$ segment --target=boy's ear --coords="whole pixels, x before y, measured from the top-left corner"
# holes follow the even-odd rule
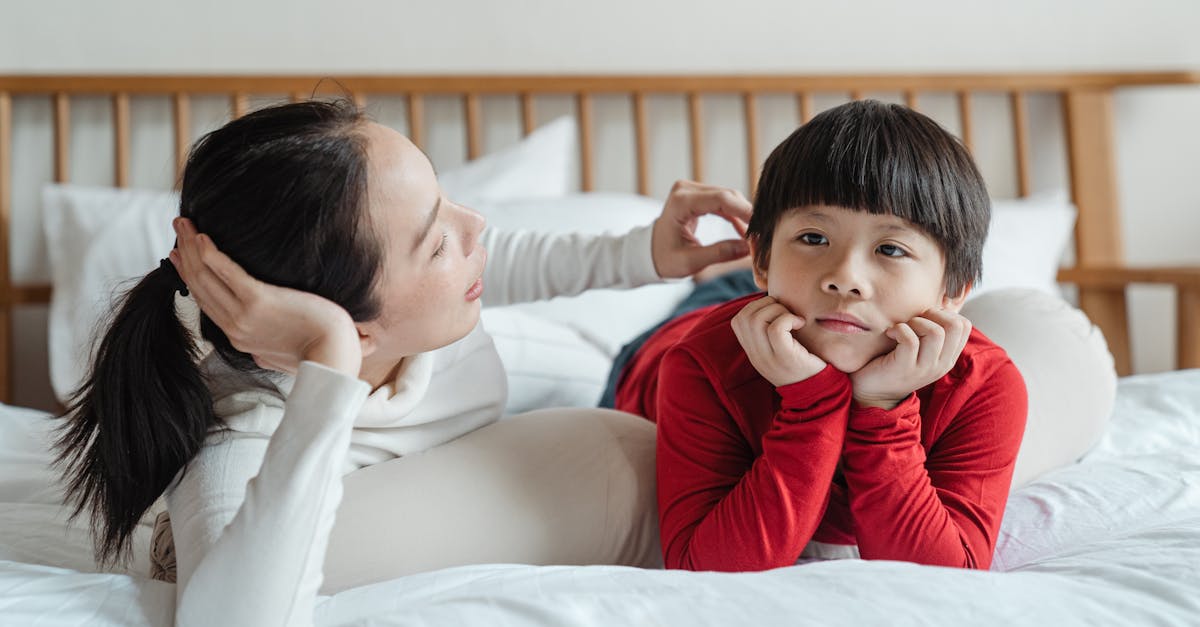
[[[750,260],[755,283],[758,288],[763,291],[767,291],[767,275],[765,267],[760,267],[757,261],[758,257],[757,252],[759,243],[757,237],[752,236],[748,236],[747,240],[750,252]]]
[[[973,282],[966,284],[958,295],[952,296],[948,293],[944,293],[942,301],[942,308],[958,313],[961,309],[965,301],[969,295],[973,287]]]

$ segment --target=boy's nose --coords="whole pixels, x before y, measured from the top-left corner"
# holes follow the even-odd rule
[[[828,293],[845,296],[867,297],[869,291],[867,283],[860,269],[852,258],[846,258],[832,268],[822,283],[822,290]]]

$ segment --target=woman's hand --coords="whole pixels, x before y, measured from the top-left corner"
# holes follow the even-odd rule
[[[732,189],[680,180],[674,184],[664,206],[662,213],[653,225],[652,246],[653,262],[658,275],[663,278],[680,278],[689,276],[714,263],[729,261],[746,256],[749,250],[744,237],[753,206],[742,194]],[[698,219],[707,214],[718,215],[731,223],[742,238],[726,240],[702,247],[695,236]]]
[[[794,314],[772,297],[765,296],[748,303],[730,322],[736,337],[746,353],[753,367],[776,388],[807,379],[821,372],[827,366],[824,361],[811,353],[793,337],[792,332],[803,327],[805,320]]]
[[[193,224],[187,218],[177,218],[173,223],[177,236],[178,248],[170,252],[170,259],[202,311],[226,334],[234,348],[253,356],[255,363],[264,368],[294,374],[303,360],[313,361],[357,378],[361,368],[362,349],[357,330],[349,314],[335,303],[311,293],[272,285],[256,280],[216,247],[210,238],[197,232]]]
[[[943,377],[956,363],[969,338],[972,326],[969,320],[955,312],[942,309],[931,309],[906,322],[896,324],[884,333],[898,343],[895,349],[872,360],[861,369],[850,374],[854,399],[860,406],[872,406],[890,410],[911,393]]]

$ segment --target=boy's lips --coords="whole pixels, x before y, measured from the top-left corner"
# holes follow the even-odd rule
[[[862,333],[871,330],[862,320],[850,314],[837,312],[815,318],[816,323],[821,327],[827,330],[843,333]]]

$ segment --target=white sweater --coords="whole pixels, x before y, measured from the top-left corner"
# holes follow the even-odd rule
[[[366,383],[309,361],[301,364],[296,378],[276,373],[249,375],[234,371],[213,355],[201,364],[209,376],[215,411],[230,429],[212,433],[197,456],[182,470],[165,494],[172,525],[177,563],[177,625],[234,626],[311,625],[329,536],[342,493],[341,477],[348,472],[445,442],[499,419],[506,401],[508,383],[491,339],[479,325],[466,337],[446,347],[405,359],[394,382],[371,393]],[[658,280],[651,256],[650,225],[621,237],[485,232],[482,240],[490,255],[484,278],[484,305],[494,306],[574,294],[597,287],[633,287]]]

